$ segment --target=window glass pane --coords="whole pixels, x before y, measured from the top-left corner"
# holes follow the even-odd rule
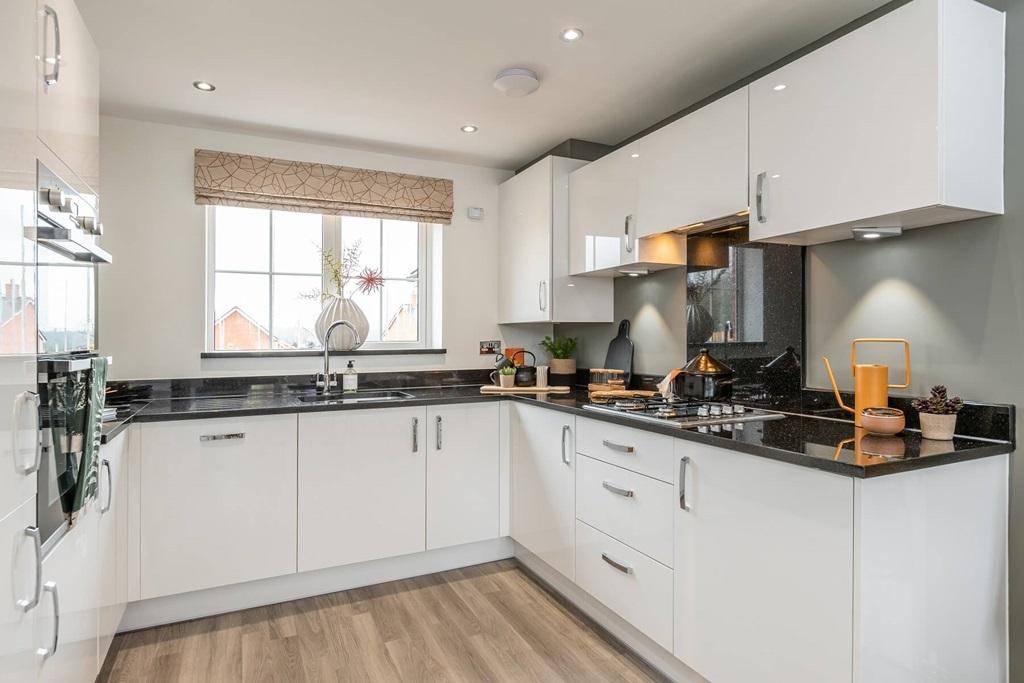
[[[390,280],[385,282],[382,295],[384,304],[383,319],[382,340],[390,342],[413,342],[418,340],[418,318],[417,283],[398,280]]]
[[[358,266],[355,270],[357,274],[366,267],[377,269],[381,267],[380,240],[380,219],[343,217],[342,222],[342,231],[343,247],[346,251],[352,248],[358,248],[359,252]]]
[[[351,298],[362,310],[366,317],[369,323],[369,330],[365,341],[370,342],[376,342],[381,341],[380,326],[380,308],[381,294],[379,291],[369,294],[365,294],[356,292]]]
[[[268,210],[217,206],[215,210],[216,270],[268,271],[270,266],[269,253],[270,214]]]
[[[41,339],[40,348],[43,353],[51,353],[94,348],[95,293],[93,287],[95,280],[95,268],[91,266],[69,266],[43,265],[38,268],[38,281],[40,306],[38,324]]]
[[[27,354],[36,352],[36,312],[33,269],[20,266],[0,266],[0,354]]]
[[[388,278],[404,278],[415,277],[418,267],[419,245],[419,227],[417,223],[407,221],[385,220],[382,223],[383,236],[382,274]]]
[[[215,275],[215,303],[214,348],[220,350],[270,349],[269,328],[269,275],[221,273]]]
[[[318,293],[321,282],[320,276],[307,276],[275,275],[273,291],[273,330],[274,334],[273,348],[284,349],[309,349],[321,347],[314,331],[314,326],[321,309],[320,296],[309,297]]]
[[[322,244],[322,218],[319,214],[273,211],[273,268],[275,272],[302,273],[319,273],[321,269],[319,250]]]

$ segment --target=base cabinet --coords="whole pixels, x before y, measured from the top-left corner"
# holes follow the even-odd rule
[[[97,505],[98,523],[97,537],[99,570],[98,619],[98,662],[100,666],[112,642],[128,602],[128,535],[129,517],[128,494],[129,490],[128,463],[128,444],[132,431],[126,431],[100,448],[100,475]]]
[[[853,528],[854,490],[853,479],[681,440],[676,442],[676,465],[679,476],[675,517],[675,656],[714,683],[851,681],[853,632]]]
[[[495,403],[432,406],[427,409],[426,504],[426,549],[430,550],[495,538],[499,537],[499,405]]]
[[[98,536],[99,510],[95,499],[80,514],[75,526],[60,540],[43,561],[43,594],[35,613],[34,644],[36,655],[37,680],[64,683],[90,683],[95,680],[99,665],[98,654],[98,605],[100,590],[100,566]]]
[[[0,595],[0,679],[1,683],[22,683],[33,679],[37,660],[33,643],[33,622],[40,608],[38,604],[33,605],[37,594],[36,577],[37,559],[32,537],[27,533],[34,528],[36,516],[35,498],[33,497],[0,520]],[[24,607],[20,605],[23,601],[29,603]]]
[[[146,423],[141,425],[141,597],[145,599],[292,573],[296,571],[296,414],[219,419]]]
[[[571,580],[574,575],[575,478],[574,416],[547,409],[515,403],[511,406],[511,531],[513,539]]]
[[[308,571],[425,551],[427,442],[426,412],[424,408],[397,407],[388,408],[301,414],[299,420],[298,571]]]

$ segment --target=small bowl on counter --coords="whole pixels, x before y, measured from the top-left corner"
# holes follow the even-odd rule
[[[887,407],[869,407],[861,410],[861,427],[866,431],[873,434],[889,436],[898,434],[905,429],[905,416],[903,411],[895,408]]]

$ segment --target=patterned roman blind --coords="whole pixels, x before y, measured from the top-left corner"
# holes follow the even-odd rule
[[[448,179],[271,158],[199,149],[195,152],[194,176],[195,202],[205,204],[263,208],[326,214],[397,219],[431,223],[450,224],[453,210],[453,181]]]

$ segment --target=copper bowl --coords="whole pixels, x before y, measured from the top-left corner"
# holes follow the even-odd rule
[[[902,410],[889,407],[871,407],[861,410],[861,427],[869,433],[881,435],[894,435],[903,431],[905,427],[905,416]]]

